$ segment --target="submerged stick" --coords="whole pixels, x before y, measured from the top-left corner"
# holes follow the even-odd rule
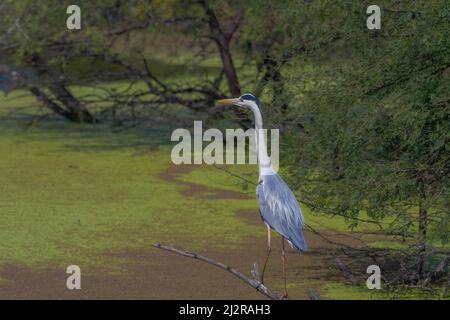
[[[160,243],[156,243],[152,245],[157,248],[175,253],[183,256],[202,261],[222,269],[229,272],[238,278],[245,283],[256,289],[259,292],[273,300],[282,300],[287,298],[271,290],[258,280],[250,278],[241,273],[235,269],[220,262],[214,260],[210,258],[191,252],[185,251],[169,246],[161,245]]]

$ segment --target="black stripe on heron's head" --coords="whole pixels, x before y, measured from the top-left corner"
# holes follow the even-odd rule
[[[242,95],[239,99],[242,101],[250,101],[254,102],[259,106],[260,104],[258,98],[257,98],[252,94],[250,93],[246,93]]]

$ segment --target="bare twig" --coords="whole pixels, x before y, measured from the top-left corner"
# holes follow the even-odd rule
[[[349,268],[343,263],[339,257],[336,257],[335,261],[340,270],[341,270],[346,277],[350,280],[353,285],[358,285],[359,283]]]
[[[320,237],[327,242],[333,245],[346,248],[355,251],[363,251],[363,252],[367,251],[367,247],[361,248],[357,248],[350,246],[346,245],[346,244],[334,241],[325,236],[324,234],[320,232],[315,229],[310,225],[305,225],[306,229],[307,229],[316,235]],[[356,239],[359,241],[364,242],[360,239]],[[346,234],[341,234],[344,235]]]
[[[229,272],[238,278],[245,283],[256,289],[257,291],[274,300],[279,300],[286,299],[281,295],[273,291],[260,282],[259,280],[250,278],[239,272],[235,269],[220,262],[218,262],[210,258],[191,252],[180,250],[170,246],[161,245],[160,243],[156,243],[152,245],[159,249],[168,251],[187,257],[200,260]]]
[[[308,289],[307,292],[308,295],[311,300],[320,300],[321,298],[320,299],[320,294],[316,291],[312,289]]]
[[[425,285],[432,281],[434,278],[438,278],[446,274],[446,269],[450,262],[450,255],[447,255],[442,259],[436,267],[434,271],[430,272],[424,281],[424,283]]]

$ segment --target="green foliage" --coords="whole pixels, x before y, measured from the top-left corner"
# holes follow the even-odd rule
[[[289,80],[292,95],[290,115],[304,126],[302,133],[291,132],[285,158],[293,173],[292,181],[301,191],[304,197],[315,204],[317,210],[326,210],[346,216],[356,223],[359,215],[364,211],[372,219],[377,220],[392,217],[391,228],[405,236],[417,228],[417,212],[420,205],[429,211],[430,230],[445,243],[449,239],[449,151],[450,124],[449,120],[450,64],[450,39],[447,34],[450,27],[450,12],[448,1],[434,1],[400,2],[395,6],[380,2],[383,17],[381,30],[368,30],[365,26],[365,4],[341,2],[334,4],[325,1],[314,5],[304,4],[292,5],[293,14],[310,15],[310,25],[317,27],[310,32],[299,29],[296,39],[310,42],[315,49],[294,59]],[[301,66],[306,62],[314,67],[308,70]],[[326,12],[334,12],[330,18]]]
[[[121,2],[119,6],[117,1],[112,0],[90,1],[78,1],[77,5],[81,8],[81,30],[69,31],[66,26],[66,20],[69,16],[66,12],[68,6],[75,3],[68,1],[59,1],[43,0],[39,1],[26,0],[22,1],[10,1],[0,15],[2,26],[8,30],[1,37],[3,42],[14,44],[18,48],[12,53],[17,64],[26,64],[27,60],[31,54],[38,54],[45,56],[46,62],[61,68],[65,66],[68,61],[84,52],[90,52],[90,54],[111,52],[110,33],[119,32],[128,27],[141,24],[147,20],[147,12],[148,6],[141,1],[131,1]]]

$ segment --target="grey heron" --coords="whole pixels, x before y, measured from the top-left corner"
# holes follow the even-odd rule
[[[281,235],[282,245],[282,263],[284,283],[284,293],[287,298],[284,240],[286,239],[292,248],[302,252],[307,250],[307,245],[303,235],[303,231],[304,221],[301,209],[293,193],[285,182],[273,169],[267,151],[267,146],[264,139],[263,122],[259,100],[253,95],[248,93],[236,98],[219,100],[218,104],[222,106],[231,105],[245,108],[252,111],[255,119],[255,135],[257,159],[258,159],[259,179],[256,190],[261,218],[267,227],[268,235],[268,249],[261,276],[261,282],[264,283],[264,275],[271,250],[271,228]]]

